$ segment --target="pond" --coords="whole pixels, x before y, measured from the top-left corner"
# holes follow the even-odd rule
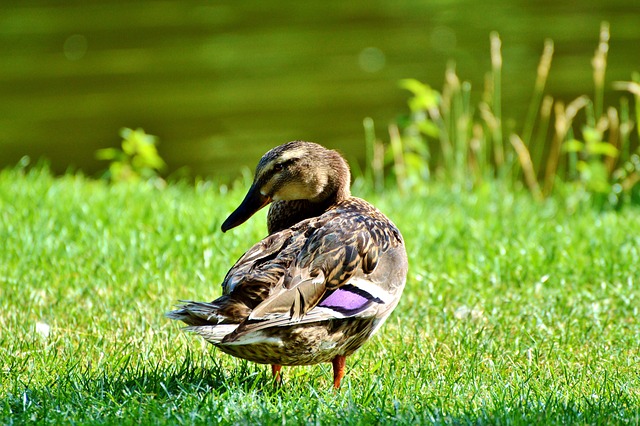
[[[632,71],[640,71],[640,4],[635,0],[538,0],[445,0],[284,2],[262,1],[138,1],[134,2],[4,1],[0,11],[0,167],[16,164],[23,155],[47,158],[56,172],[77,168],[94,175],[106,165],[95,159],[95,150],[118,145],[120,127],[142,128],[160,138],[160,152],[169,164],[170,173],[186,167],[191,175],[228,177],[235,175],[243,164],[253,167],[261,154],[271,147],[292,139],[307,139],[341,150],[353,162],[364,157],[363,117],[374,118],[379,136],[385,136],[387,125],[406,109],[406,94],[396,85],[400,78],[414,77],[440,89],[448,62],[455,61],[459,76],[472,82],[476,95],[480,97],[485,72],[489,69],[489,33],[496,30],[502,38],[504,65],[504,117],[522,120],[532,89],[537,65],[545,38],[554,39],[556,51],[547,90],[566,101],[593,91],[590,61],[597,44],[601,20],[611,23],[611,35],[607,81],[629,80]]]

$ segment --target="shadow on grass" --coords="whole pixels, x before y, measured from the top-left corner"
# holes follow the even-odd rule
[[[25,386],[23,392],[14,393],[0,403],[0,423],[43,422],[56,423],[63,420],[83,423],[107,420],[127,419],[142,423],[170,418],[180,423],[191,423],[192,415],[196,420],[221,418],[232,421],[234,414],[233,404],[245,404],[251,408],[239,407],[239,411],[248,410],[259,423],[270,423],[276,420],[283,421],[282,412],[275,414],[264,407],[279,398],[286,408],[286,419],[295,423],[307,423],[311,412],[320,423],[363,424],[394,424],[491,425],[510,424],[640,424],[640,408],[628,389],[610,388],[600,397],[585,397],[579,400],[567,399],[554,393],[524,396],[509,400],[491,400],[486,407],[460,401],[452,407],[447,401],[429,399],[432,395],[412,395],[397,399],[392,389],[381,389],[365,404],[360,393],[345,390],[339,393],[330,392],[327,398],[313,392],[308,395],[298,387],[275,387],[268,367],[246,362],[237,362],[229,366],[213,356],[188,353],[174,362],[164,359],[155,364],[135,362],[131,355],[125,355],[108,368],[98,370],[73,366],[52,379],[50,383],[33,387]],[[316,406],[307,401],[314,398],[322,400]],[[222,406],[232,404],[231,411]]]
[[[67,371],[58,373],[49,383],[36,385],[17,385],[4,401],[0,402],[0,412],[12,414],[12,420],[52,420],[66,411],[70,418],[80,420],[94,419],[97,411],[111,416],[121,407],[133,404],[141,406],[148,404],[155,407],[174,406],[187,399],[198,404],[215,395],[223,399],[226,393],[257,393],[269,397],[282,391],[274,383],[270,373],[264,366],[246,362],[240,362],[231,367],[222,365],[216,358],[205,355],[197,356],[190,352],[173,364],[164,360],[154,364],[134,362],[131,355],[122,356],[112,367],[99,370],[71,366]]]

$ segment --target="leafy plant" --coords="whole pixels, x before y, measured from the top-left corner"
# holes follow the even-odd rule
[[[470,189],[480,186],[488,179],[513,187],[523,182],[536,200],[543,200],[557,190],[556,179],[566,183],[586,200],[596,201],[599,206],[619,206],[623,201],[640,200],[640,157],[637,148],[640,131],[633,135],[634,123],[627,98],[621,98],[619,108],[604,106],[605,75],[610,26],[603,22],[600,31],[600,41],[592,62],[595,88],[593,100],[584,95],[567,104],[545,93],[546,82],[550,71],[554,48],[553,42],[548,39],[545,43],[530,104],[523,125],[505,129],[501,111],[501,74],[502,62],[500,37],[495,33],[491,34],[491,66],[482,100],[472,103],[471,84],[459,78],[452,64],[447,68],[444,87],[439,91],[415,79],[400,80],[400,86],[410,92],[408,114],[389,127],[389,140],[386,144],[376,139],[372,119],[365,120],[369,170],[367,174],[378,190],[388,176],[393,176],[400,191],[411,191],[423,187],[420,183],[435,177],[456,187]],[[633,82],[616,82],[613,87],[635,95],[635,119],[640,122],[640,86],[636,75]]]
[[[158,137],[148,134],[141,128],[134,130],[128,128],[124,128],[119,132],[122,138],[121,149],[113,148],[100,149],[96,153],[96,157],[101,160],[111,161],[106,177],[113,182],[136,182],[142,180],[146,180],[158,182],[162,181],[158,174],[162,170],[166,167],[166,164],[159,154],[156,147]]]

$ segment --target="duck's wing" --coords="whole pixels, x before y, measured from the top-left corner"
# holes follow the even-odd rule
[[[296,251],[296,239],[290,238],[295,234],[288,229],[269,236],[252,246],[234,265],[228,272],[222,284],[223,295],[209,303],[204,302],[184,301],[179,309],[166,313],[169,318],[180,320],[191,326],[197,326],[225,324],[240,324],[248,317],[252,309],[268,298],[274,288],[281,285],[286,269],[293,259],[293,255]]]
[[[273,289],[281,285],[287,269],[294,260],[296,255],[303,243],[298,234],[289,229],[270,235],[254,245],[240,258],[228,272],[222,284],[224,295],[229,295],[231,299],[245,304],[248,308],[253,309],[270,296]]]
[[[292,238],[305,240],[301,247],[291,243],[283,251],[287,251],[295,246],[297,250],[290,263],[281,273],[280,277],[268,296],[254,308],[249,316],[226,341],[232,341],[250,332],[267,328],[356,316],[370,316],[377,309],[376,304],[392,303],[390,294],[379,287],[372,274],[378,265],[381,252],[389,248],[390,233],[386,230],[390,222],[362,215],[343,214],[330,217],[321,217],[304,224],[305,230]]]

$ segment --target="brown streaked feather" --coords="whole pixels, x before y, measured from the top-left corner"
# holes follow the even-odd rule
[[[278,322],[282,324],[282,314],[289,313],[288,317],[291,322],[299,321],[307,312],[315,307],[327,290],[338,288],[357,274],[363,275],[372,273],[376,268],[379,257],[379,247],[402,244],[402,240],[394,226],[371,205],[357,198],[351,199],[319,217],[305,220],[293,227],[270,236],[269,241],[281,240],[277,243],[265,244],[259,243],[248,251],[228,273],[223,286],[229,288],[226,280],[233,280],[233,289],[229,294],[227,305],[244,305],[252,310],[237,332],[248,332],[255,328],[256,321],[260,321],[260,330],[269,326],[269,317],[278,318]],[[264,245],[267,256],[258,254]],[[276,245],[280,248],[276,254],[270,248]],[[255,259],[250,266],[245,263],[247,259]],[[362,209],[366,209],[367,215],[362,215]]]
[[[265,320],[270,316],[283,314],[288,312],[292,321],[299,321],[306,312],[318,303],[319,299],[325,294],[324,274],[319,276],[315,277],[309,277],[296,283],[293,289],[288,289],[282,286],[277,294],[275,294],[264,301],[253,310],[248,318],[250,320]]]
[[[366,201],[353,197],[318,217],[305,220],[290,228],[271,235],[248,250],[228,272],[223,284],[226,294],[212,303],[217,307],[218,322],[230,322],[245,323],[238,331],[250,331],[257,320],[261,320],[260,328],[268,327],[270,316],[282,323],[282,313],[289,313],[288,317],[291,322],[299,321],[307,312],[315,307],[327,290],[338,288],[357,274],[371,274],[377,266],[380,248],[402,244],[402,240],[394,225]]]

